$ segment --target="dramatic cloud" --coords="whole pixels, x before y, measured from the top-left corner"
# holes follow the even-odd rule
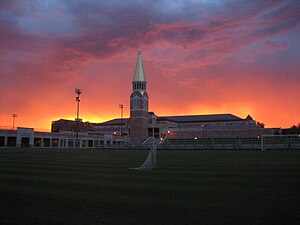
[[[175,1],[170,0],[156,1],[134,1],[112,0],[108,1],[80,0],[1,0],[0,5],[0,125],[11,125],[11,113],[18,113],[17,124],[21,126],[49,128],[52,120],[62,118],[75,118],[74,87],[83,89],[81,115],[84,120],[101,121],[119,116],[118,103],[125,104],[125,115],[129,116],[129,97],[131,90],[131,81],[138,49],[142,50],[145,69],[149,83],[150,109],[159,115],[200,114],[205,113],[232,113],[244,118],[249,114],[269,127],[276,126],[287,127],[300,122],[299,90],[300,86],[299,62],[300,54],[299,38],[300,18],[300,5],[298,0],[266,1],[207,1],[203,0]]]

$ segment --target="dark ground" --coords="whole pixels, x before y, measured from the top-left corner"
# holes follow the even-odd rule
[[[156,225],[195,224],[200,225],[227,224],[258,225],[262,224],[283,225],[299,224],[300,214],[300,151],[158,151],[158,168],[153,171],[134,171],[127,168],[139,166],[147,156],[148,151],[94,150],[68,150],[54,149],[48,150],[26,149],[0,149],[0,224],[17,225],[28,224],[105,224],[136,225],[151,224]]]

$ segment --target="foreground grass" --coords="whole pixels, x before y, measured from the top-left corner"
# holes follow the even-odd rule
[[[146,157],[148,151],[88,150],[35,150],[26,149],[18,150],[14,149],[6,150],[0,149],[0,224],[118,224],[122,225],[163,224],[196,224],[200,225],[211,224],[298,224],[300,217],[299,213],[300,201],[299,196],[300,180],[300,151],[161,151],[157,152],[159,168],[153,171],[134,171],[127,168],[138,166]]]

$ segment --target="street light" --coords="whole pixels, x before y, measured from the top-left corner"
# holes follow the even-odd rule
[[[82,94],[81,90],[77,88],[75,90],[75,94],[77,94],[75,102],[76,100],[77,104],[77,113],[76,122],[77,120],[76,129],[76,145],[79,146],[78,144],[78,140],[79,124],[79,108],[80,98],[80,94]]]
[[[120,132],[121,137],[122,136],[122,132],[123,118],[123,111],[124,105],[123,104],[119,104],[119,108],[121,109],[121,119]]]
[[[17,116],[17,114],[12,114],[13,120],[13,128],[12,128],[14,131],[15,123],[15,119]]]

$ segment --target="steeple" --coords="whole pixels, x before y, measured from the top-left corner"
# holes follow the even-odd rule
[[[134,91],[139,91],[142,93],[146,91],[146,85],[147,83],[144,71],[141,52],[139,49],[138,54],[134,75],[132,85],[133,88],[131,89]]]
[[[143,64],[142,59],[141,51],[139,49],[138,54],[138,55],[136,63],[135,71],[134,75],[133,82],[146,82],[146,78],[145,76]]]
[[[145,76],[142,60],[141,51],[139,50],[133,79],[132,84],[132,92],[130,98],[130,138],[133,143],[137,143],[142,144],[148,137],[148,125],[149,121],[148,112],[148,95],[146,91],[146,87],[147,83]]]

